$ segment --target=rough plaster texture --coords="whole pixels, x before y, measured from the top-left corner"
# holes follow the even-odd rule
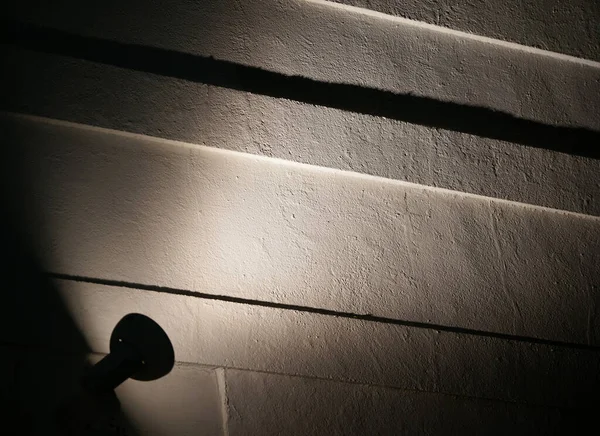
[[[285,1],[259,0],[247,2],[215,0],[198,2],[169,0],[151,3],[136,1],[99,3],[93,7],[71,0],[59,4],[34,1],[17,2],[6,17],[111,40],[163,48],[237,62],[292,75],[299,75],[325,81],[350,83],[500,110],[517,116],[552,124],[581,126],[600,130],[599,64],[561,58],[550,53],[542,54],[470,37],[452,34],[447,31],[392,17],[387,18],[341,9],[334,4],[322,4],[298,0]]]
[[[593,0],[535,0],[531,1],[509,0],[500,1],[446,0],[332,0],[346,4],[366,8],[388,14],[395,15],[457,30],[513,42],[590,59],[600,60],[600,2]]]
[[[600,405],[600,356],[596,348],[533,342],[526,338],[503,339],[459,330],[466,327],[598,346],[599,218],[466,195],[462,191],[600,216],[598,161],[387,120],[240,92],[5,46],[7,65],[2,74],[2,108],[226,149],[218,150],[33,118],[1,117],[9,154],[24,159],[33,191],[23,197],[33,234],[49,271],[184,288],[204,295],[96,285],[68,280],[55,281],[80,332],[73,328],[64,308],[24,269],[8,292],[17,302],[2,335],[2,372],[13,375],[2,396],[26,406],[8,412],[35,433],[44,434],[58,398],[68,393],[82,364],[64,350],[106,352],[111,328],[127,312],[142,312],[156,319],[170,333],[179,363],[168,377],[146,385],[128,381],[118,392],[140,434],[398,434],[530,434],[565,433],[559,425],[580,422]],[[489,108],[539,122],[600,129],[600,74],[597,29],[591,28],[598,6],[578,2],[540,9],[535,23],[531,5],[456,3],[440,12],[437,24],[586,57],[577,59],[319,1],[216,1],[104,2],[93,5],[67,0],[57,4],[29,1],[15,3],[4,16],[88,36],[217,58],[324,81],[343,82]],[[454,332],[322,313],[284,305],[295,304],[453,326]],[[357,172],[448,188],[454,192],[363,176]],[[214,294],[278,303],[268,308],[256,301],[228,302]],[[301,165],[291,161],[353,171],[349,173]],[[285,159],[289,162],[235,153],[231,150]],[[369,3],[376,10],[386,3]]]
[[[49,271],[171,287],[194,291],[388,317],[399,319],[597,345],[599,329],[597,321],[600,219],[413,185],[197,146],[42,119],[6,116],[34,173],[34,194],[44,215],[42,253],[47,254]]]
[[[6,47],[5,83],[16,84],[5,91],[1,104],[8,109],[120,130],[128,131],[322,166],[347,170],[443,188],[600,216],[600,161],[437,129],[432,129],[403,122],[256,95],[82,61]]]
[[[207,365],[293,375],[464,396],[547,406],[597,408],[600,403],[600,374],[598,370],[600,356],[598,352],[510,341],[309,313],[154,292],[65,281],[57,281],[63,297],[94,351],[107,353],[110,334],[115,323],[124,315],[133,311],[142,312],[156,320],[165,330],[172,341],[177,361]]]
[[[573,425],[576,421],[563,410],[553,410],[506,403],[376,387],[245,371],[226,370],[229,412],[229,432],[230,436],[253,435],[362,435],[503,435],[512,434],[543,435],[554,434],[568,422]]]

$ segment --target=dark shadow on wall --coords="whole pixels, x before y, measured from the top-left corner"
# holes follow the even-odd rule
[[[1,21],[0,41],[37,51],[68,56],[115,66],[278,98],[286,99],[358,113],[395,119],[434,128],[444,129],[512,143],[596,159],[600,159],[600,132],[584,128],[551,125],[516,117],[510,114],[486,108],[441,101],[430,98],[393,92],[347,84],[322,82],[304,77],[286,75],[230,62],[168,50],[75,35],[62,31],[9,21]]]
[[[0,160],[0,197],[2,208],[0,216],[0,241],[3,251],[1,271],[2,283],[0,338],[0,368],[2,381],[0,385],[0,414],[2,418],[3,434],[36,435],[103,434],[137,435],[137,431],[122,413],[114,393],[98,398],[85,395],[79,382],[89,366],[87,360],[90,350],[86,341],[71,317],[53,281],[43,274],[44,254],[35,249],[40,243],[42,218],[36,211],[35,201],[30,188],[35,178],[26,152],[18,146],[14,133],[6,123],[2,131],[3,156]]]
[[[257,300],[231,296],[205,293],[169,287],[90,277],[84,277],[50,272],[46,275],[51,278],[116,287],[121,287],[136,290],[141,290],[202,299],[219,301],[245,305],[287,310],[311,314],[316,314],[335,317],[408,327],[420,329],[424,329],[468,335],[476,337],[489,338],[555,347],[564,347],[574,350],[584,350],[600,352],[600,346],[591,344],[573,343],[556,340],[546,339],[520,335],[481,330],[423,322],[409,321],[367,314],[361,314],[294,304],[281,303],[264,300]]]
[[[577,154],[598,157],[598,152],[591,149],[593,144],[598,144],[598,132],[576,129],[559,128],[516,118],[483,108],[475,108],[347,85],[323,83],[300,77],[291,77],[221,61],[162,50],[83,38],[51,31],[28,28],[25,33],[10,33],[10,28],[4,27],[0,34],[9,35],[12,42],[38,50],[61,53],[86,59],[261,94],[409,121],[429,126],[473,133],[523,144]],[[26,434],[22,426],[42,417],[50,419],[53,411],[41,401],[32,399],[37,396],[52,398],[62,395],[62,390],[76,389],[78,372],[85,366],[85,355],[90,350],[73,322],[52,281],[39,274],[42,262],[33,256],[35,243],[31,242],[31,226],[23,225],[32,218],[25,213],[13,216],[2,224],[2,241],[7,253],[14,254],[4,268],[7,315],[3,317],[3,351],[10,362],[11,388],[2,394],[13,408],[9,411],[20,434]],[[597,352],[597,348],[484,332],[475,332],[464,329],[446,329],[442,326],[424,325],[361,315],[224,297],[194,294],[189,291],[78,277],[82,281],[143,289],[178,295],[217,299],[233,303],[248,304],[377,323],[396,324],[475,336],[481,338],[523,342],[545,346],[574,346],[584,352]],[[4,210],[19,210],[27,189],[21,189],[20,183],[29,179],[18,171],[18,162],[24,158],[16,155],[2,161],[3,188],[8,187]],[[473,357],[480,351],[467,347],[463,355],[456,353],[443,355],[447,368],[464,370],[467,379]],[[69,412],[80,417],[90,408],[85,403],[76,402],[67,407],[65,420],[69,419]],[[115,433],[123,434],[113,422],[98,422]],[[377,344],[384,350],[398,348],[398,342]],[[110,434],[99,428],[87,428],[87,434]],[[10,134],[5,133],[5,150],[12,152]],[[429,410],[432,416],[444,411]],[[315,361],[306,363],[315,366],[323,363]],[[71,427],[83,424],[71,421]],[[395,416],[407,420],[411,416]],[[29,434],[37,434],[33,426]],[[128,434],[135,434],[133,430],[126,430]],[[295,356],[299,360],[307,357]]]

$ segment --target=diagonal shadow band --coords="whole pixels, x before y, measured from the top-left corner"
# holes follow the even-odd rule
[[[0,19],[0,43],[11,44],[26,49],[78,58],[89,61],[247,92],[364,114],[389,118],[429,127],[455,131],[507,142],[596,159],[600,159],[600,132],[586,128],[551,125],[517,117],[507,113],[483,107],[471,106],[408,94],[399,94],[389,91],[349,84],[323,82],[304,77],[287,75],[231,62],[164,49],[81,36],[58,30]]]
[[[480,337],[542,345],[552,347],[558,347],[596,352],[600,352],[600,346],[593,344],[588,344],[541,338],[514,334],[480,330],[463,327],[436,324],[427,322],[411,321],[368,314],[353,313],[336,310],[287,303],[283,303],[224,295],[206,293],[170,287],[91,277],[46,271],[45,276],[52,280],[63,280],[107,286],[119,287],[139,291],[147,291],[200,299],[285,310],[366,321],[376,323],[389,324],[428,330],[434,330]]]

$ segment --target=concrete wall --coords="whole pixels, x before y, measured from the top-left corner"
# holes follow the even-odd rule
[[[566,2],[558,0],[532,0],[524,2],[518,0],[492,1],[450,0],[410,0],[406,1],[386,0],[334,0],[340,3],[364,8],[469,33],[566,54],[596,61],[600,59],[600,4],[593,0],[573,0]]]
[[[600,140],[600,68],[595,27],[572,33],[573,23],[588,23],[598,11],[594,3],[570,5],[582,18],[560,9],[547,19],[548,9],[506,4],[532,31],[508,25],[507,14],[478,13],[479,3],[427,8],[428,3],[354,2],[365,9],[321,1],[183,2],[106,2],[92,7],[68,0],[56,5],[26,0],[11,8],[1,32],[4,58],[1,122],[7,153],[3,166],[7,252],[19,252],[6,267],[12,305],[2,332],[3,369],[13,380],[2,391],[17,425],[33,434],[48,434],[57,413],[77,388],[77,375],[107,351],[111,329],[127,312],[143,312],[161,324],[174,344],[177,362],[171,374],[155,382],[128,381],[116,390],[124,414],[88,431],[154,435],[373,434],[562,434],[586,423],[600,404],[600,326],[596,312],[600,301]],[[547,37],[555,25],[565,38]],[[478,34],[450,31],[430,23]]]

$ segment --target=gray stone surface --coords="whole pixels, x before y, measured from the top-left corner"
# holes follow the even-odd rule
[[[496,1],[448,0],[332,0],[337,2],[390,14],[462,31],[589,59],[600,61],[600,3],[595,0],[572,0],[568,1],[546,0],[531,0],[527,1],[513,0]]]
[[[597,175],[600,171],[600,161],[437,129],[432,129],[407,123],[256,95],[61,57],[10,49],[4,72],[11,77],[5,83],[16,84],[6,91],[2,105],[14,111],[26,112],[93,125],[206,145],[216,147],[379,176],[449,189],[600,216],[600,186]]]
[[[15,3],[6,17],[71,31],[78,34],[214,57],[293,75],[300,75],[324,81],[350,83],[504,111],[513,115],[546,123],[579,126],[600,130],[600,84],[600,68],[598,63],[566,60],[551,54],[540,54],[466,36],[460,36],[417,23],[378,17],[341,9],[337,5],[296,0],[281,2],[259,0],[247,2],[215,0],[201,2],[166,0],[150,4],[139,0],[102,2],[92,6],[73,0],[50,4],[33,0]]]
[[[229,415],[228,428],[229,436],[256,435],[333,435],[412,435],[416,436],[435,435],[546,435],[568,430],[577,431],[578,420],[587,415],[591,419],[592,411],[573,417],[566,411],[483,400],[336,382],[245,371],[226,370]]]
[[[175,142],[42,119],[6,116],[7,126],[17,130],[20,141],[14,145],[26,153],[34,192],[43,220],[32,226],[47,236],[38,245],[47,258],[47,268],[54,272],[181,288],[194,291],[460,327],[587,344],[599,344],[597,316],[600,227],[598,218],[537,208],[382,179]]]
[[[503,340],[302,312],[131,289],[62,281],[58,281],[61,292],[72,314],[94,351],[106,353],[110,334],[114,325],[127,313],[139,312],[151,317],[165,329],[173,344],[177,361],[206,365],[311,377],[366,384],[548,406],[595,408],[600,404],[600,356],[597,352]]]

